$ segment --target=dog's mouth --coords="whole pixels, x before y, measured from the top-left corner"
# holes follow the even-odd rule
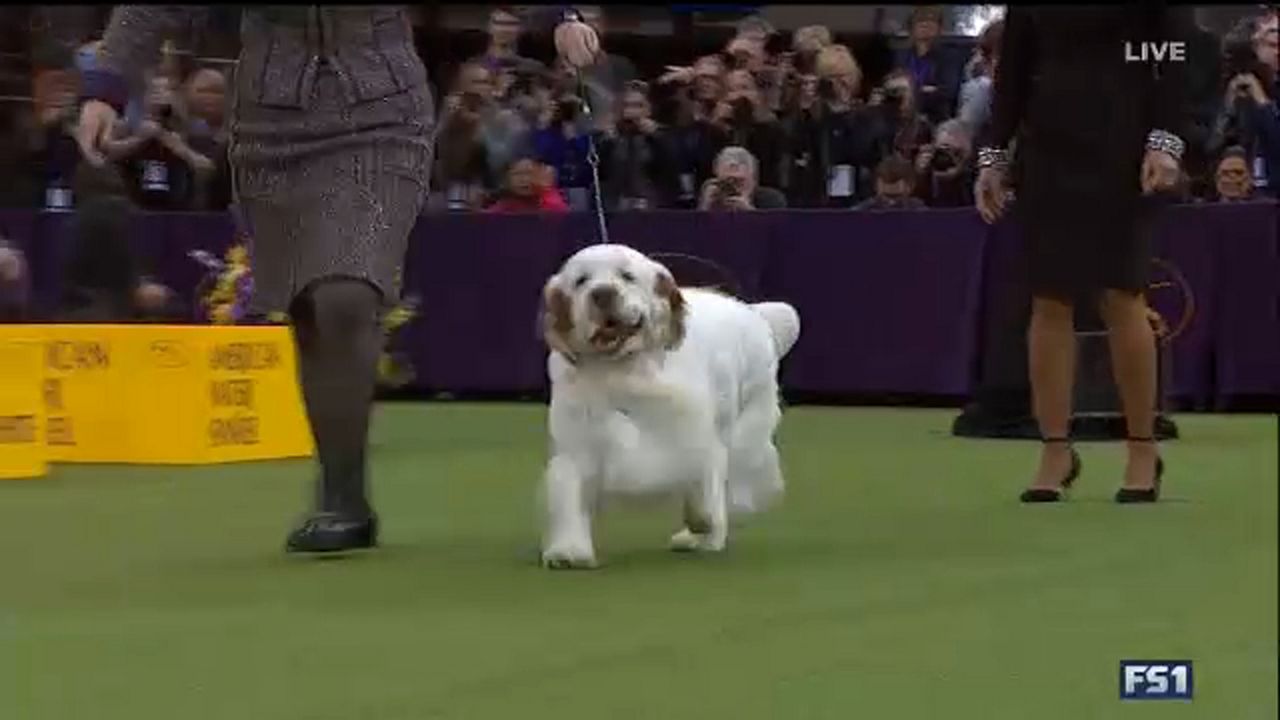
[[[643,328],[645,321],[643,316],[637,318],[634,322],[626,323],[616,317],[611,316],[603,319],[600,325],[590,338],[590,342],[594,350],[601,352],[616,352],[630,338],[636,334]]]

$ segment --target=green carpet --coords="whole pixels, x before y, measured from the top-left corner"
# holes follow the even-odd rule
[[[536,567],[536,488],[545,451],[544,409],[536,405],[384,405],[377,422],[376,500],[383,514],[385,549],[339,562],[284,557],[282,537],[305,503],[311,468],[301,462],[180,470],[65,466],[43,481],[0,482],[0,720],[504,720],[1003,719],[1206,718],[1232,720],[1274,719],[1277,712],[1277,432],[1274,418],[1181,415],[1183,440],[1167,444],[1167,501],[1153,507],[1118,507],[1110,502],[1123,463],[1119,445],[1084,446],[1084,473],[1070,504],[1024,508],[1015,501],[1038,447],[1024,442],[957,440],[946,434],[955,412],[794,408],[786,413],[780,440],[791,487],[787,504],[736,533],[723,557],[676,556],[662,550],[676,514],[663,508],[608,515],[598,533],[604,569],[593,573],[550,573]],[[1122,658],[1194,660],[1195,702],[1120,703],[1117,665]]]

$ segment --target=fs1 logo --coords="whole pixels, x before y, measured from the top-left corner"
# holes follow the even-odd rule
[[[1120,696],[1122,700],[1192,700],[1194,686],[1193,679],[1192,662],[1188,660],[1123,660],[1120,664]]]

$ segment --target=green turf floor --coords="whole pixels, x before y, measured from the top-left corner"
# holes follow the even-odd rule
[[[558,574],[537,568],[535,490],[546,443],[541,406],[385,405],[377,426],[376,499],[383,513],[385,549],[341,562],[287,558],[279,551],[284,533],[303,505],[311,468],[300,461],[202,469],[60,468],[48,480],[0,482],[0,720],[494,720],[1013,719],[1198,718],[1248,720],[1277,717],[1277,430],[1274,418],[1180,416],[1184,440],[1167,444],[1167,501],[1153,507],[1118,507],[1109,501],[1122,469],[1120,446],[1083,446],[1084,472],[1072,502],[1059,506],[1022,507],[1015,501],[1038,448],[1024,442],[958,440],[947,435],[954,412],[794,408],[785,415],[781,441],[791,489],[787,504],[737,533],[726,556],[673,556],[662,549],[675,517],[664,510],[615,513],[601,525],[602,571]],[[1196,699],[1191,703],[1120,703],[1117,664],[1123,658],[1192,658]]]

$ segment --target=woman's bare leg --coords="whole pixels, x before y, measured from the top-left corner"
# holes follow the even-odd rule
[[[1142,294],[1108,290],[1103,295],[1099,311],[1108,328],[1111,362],[1130,438],[1154,438],[1157,399],[1157,359],[1154,332],[1147,315],[1148,306]],[[1155,442],[1129,442],[1124,486],[1133,489],[1146,489],[1153,487],[1158,450]]]
[[[1045,297],[1037,297],[1033,299],[1032,316],[1028,333],[1030,378],[1032,391],[1033,410],[1043,439],[1067,438],[1069,434],[1075,369],[1076,343],[1074,328],[1074,310],[1071,302]],[[1032,488],[1058,489],[1071,468],[1070,446],[1066,443],[1057,442],[1043,444],[1040,464]]]

